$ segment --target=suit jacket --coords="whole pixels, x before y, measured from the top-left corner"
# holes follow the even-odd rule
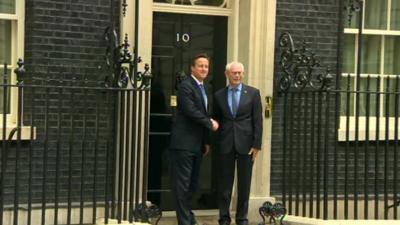
[[[218,132],[218,136],[219,148],[221,153],[228,153],[234,149],[241,154],[247,154],[251,148],[261,149],[262,140],[262,112],[261,99],[259,90],[248,85],[242,84],[242,87],[239,104],[236,117],[234,118],[231,112],[228,102],[228,87],[223,88],[215,93],[214,106],[214,116],[220,125]]]
[[[199,87],[195,80],[190,76],[179,84],[177,96],[177,109],[174,122],[171,133],[171,137],[170,148],[173,149],[186,150],[195,152],[204,150],[204,144],[209,144],[209,132],[212,127],[212,124],[210,120],[210,116],[206,107]]]

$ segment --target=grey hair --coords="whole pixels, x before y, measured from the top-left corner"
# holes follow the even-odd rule
[[[240,67],[241,67],[243,73],[244,71],[244,65],[240,62],[234,61],[229,63],[228,63],[225,68],[225,71],[230,71],[232,65],[236,64],[237,65]]]

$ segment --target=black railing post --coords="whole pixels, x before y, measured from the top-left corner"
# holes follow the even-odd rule
[[[146,204],[147,200],[148,182],[148,175],[149,153],[149,133],[150,111],[150,90],[151,80],[152,76],[149,70],[150,69],[148,64],[146,64],[144,73],[142,75],[142,82],[141,87],[144,91],[144,98],[145,102],[144,109],[145,107],[144,114],[144,148],[144,153],[143,160],[144,164],[143,171],[143,178],[142,199],[142,203]],[[149,216],[147,212],[145,212],[142,216],[142,222],[148,222]]]
[[[6,146],[7,148],[6,135],[6,128],[8,128],[4,125],[7,123],[7,113],[5,112],[7,109],[7,91],[8,89],[6,83],[7,85],[7,75],[8,67],[7,63],[4,63],[3,82],[4,87],[3,85],[2,87],[3,91],[3,101],[2,108],[3,106],[2,119],[3,124],[2,131],[2,137],[3,143],[2,141],[1,157],[1,161],[0,192],[0,225],[3,225],[4,200],[4,178],[6,174],[7,162],[7,153]]]
[[[46,224],[46,220],[47,190],[48,182],[47,184],[48,168],[48,164],[49,142],[49,95],[50,89],[49,87],[45,87],[44,102],[45,100],[44,113],[44,136],[43,157],[42,161],[43,165],[43,170],[42,172],[43,176],[42,183],[41,204],[41,225],[45,225]],[[47,67],[47,72],[46,77],[47,75],[46,83],[49,82],[49,64]]]
[[[32,187],[33,175],[33,158],[34,154],[33,153],[34,145],[35,125],[36,125],[35,120],[36,115],[35,114],[36,88],[32,86],[30,96],[29,94],[31,112],[30,119],[30,133],[29,138],[30,136],[29,145],[28,167],[29,172],[28,179],[28,202],[27,225],[31,225],[32,219],[32,205],[33,191],[34,191]],[[31,85],[34,85],[33,81]]]
[[[119,96],[118,100],[120,101],[119,114],[119,123],[117,123],[119,126],[119,130],[118,134],[119,134],[118,152],[117,154],[118,164],[117,175],[118,173],[117,180],[118,191],[117,204],[117,214],[116,216],[119,224],[122,220],[122,206],[123,182],[123,178],[124,154],[124,150],[126,146],[124,144],[124,138],[125,133],[124,133],[126,125],[125,122],[125,92],[123,91],[119,91]]]
[[[58,218],[59,198],[59,192],[60,180],[59,182],[60,176],[60,160],[61,156],[60,151],[61,153],[62,127],[62,121],[63,93],[63,88],[59,88],[57,95],[58,95],[58,106],[57,125],[57,136],[56,157],[56,167],[55,171],[56,175],[55,180],[55,190],[54,197],[55,201],[54,212],[54,225],[58,225]],[[62,85],[63,84],[61,80],[61,87]]]
[[[106,139],[106,159],[105,157],[106,163],[105,182],[104,199],[105,207],[104,211],[105,219],[105,223],[108,224],[110,216],[110,200],[111,202],[110,192],[114,189],[109,187],[115,183],[111,181],[112,177],[113,177],[112,172],[114,167],[112,154],[112,150],[114,145],[113,143],[115,135],[113,129],[114,117],[115,109],[113,109],[114,104],[113,99],[114,101],[114,93],[116,93],[112,90],[106,92],[106,98],[107,114],[110,115],[107,125],[107,129],[109,132]]]
[[[133,96],[135,105],[134,103],[135,120],[133,124],[137,126],[137,129],[134,129],[137,137],[138,138],[134,137],[135,143],[136,144],[134,147],[136,155],[136,159],[135,163],[137,163],[133,166],[135,173],[136,171],[135,177],[136,175],[135,184],[135,191],[134,193],[135,197],[134,208],[135,213],[134,214],[134,221],[139,221],[139,216],[137,212],[139,209],[139,191],[140,163],[140,155],[141,147],[140,149],[141,139],[141,132],[140,128],[141,124],[141,108],[140,110],[141,104],[141,92],[135,91]],[[138,57],[139,31],[139,0],[135,0],[135,17],[134,32],[135,30],[134,37],[134,51],[135,59],[132,64],[133,73],[134,77],[131,77],[133,82],[133,87],[138,89],[138,79],[135,78],[138,73],[138,65],[140,58]],[[136,114],[140,114],[137,116]],[[133,180],[132,183],[133,185]]]
[[[366,112],[365,119],[366,117],[365,134],[365,144],[364,155],[365,153],[364,160],[364,211],[364,219],[368,219],[368,211],[369,213],[368,206],[368,197],[369,199],[368,190],[368,182],[369,176],[368,176],[370,160],[369,157],[369,145],[370,115],[370,90],[371,92],[370,85],[370,76],[367,77],[366,97],[365,95],[366,103]]]
[[[397,171],[399,167],[398,164],[399,153],[397,152],[399,144],[399,115],[400,97],[399,99],[400,91],[400,76],[396,76],[395,98],[394,107],[394,115],[395,119],[394,124],[394,147],[393,174],[393,180],[396,182],[393,182],[393,208],[394,206],[393,213],[393,219],[397,219],[397,208],[400,204],[400,202],[397,195],[398,193],[398,185],[396,181],[397,181],[398,177],[398,173]]]
[[[20,161],[21,139],[22,117],[22,111],[23,91],[23,87],[24,83],[25,73],[24,63],[22,59],[19,59],[17,65],[18,63],[18,67],[13,71],[16,73],[17,79],[18,96],[17,111],[17,142],[15,160],[15,172],[14,195],[14,225],[18,225],[19,205],[19,173],[20,169],[19,167]]]
[[[92,190],[93,188],[92,201],[92,205],[93,203],[92,210],[92,223],[94,224],[96,223],[97,213],[97,190],[98,182],[97,184],[98,179],[97,178],[99,154],[99,145],[100,137],[99,139],[100,121],[100,98],[105,96],[108,93],[102,93],[95,96],[95,116],[94,127],[95,131],[94,140],[94,150],[93,154],[94,158],[93,171],[93,183]]]
[[[389,207],[388,200],[389,176],[389,124],[389,118],[390,114],[389,110],[390,100],[390,78],[386,78],[386,87],[384,96],[386,97],[384,98],[385,104],[385,135],[384,156],[384,179],[383,183],[384,189],[383,187],[384,195],[384,219],[388,220],[388,205]]]
[[[283,137],[282,150],[282,154],[283,158],[282,163],[282,173],[281,177],[282,187],[282,202],[284,206],[287,206],[287,202],[286,197],[287,193],[286,182],[286,165],[287,145],[287,134],[288,108],[288,93],[284,91],[283,96],[284,94],[283,101],[283,108],[284,112],[283,113],[283,126],[282,128],[283,132],[282,139]]]
[[[398,155],[399,137],[398,139],[399,132],[398,128],[399,124],[399,110],[400,100],[399,96],[400,92],[400,76],[398,75],[396,76],[395,99],[395,105],[394,103],[395,109],[394,114],[395,118],[395,122],[394,135],[395,136],[394,141],[394,152],[393,171],[393,175],[394,179],[393,186],[393,191],[394,199],[393,197],[394,207],[394,218],[392,219],[397,219],[397,211],[398,213],[397,207],[400,203],[398,197],[398,187],[397,183],[398,177],[398,169],[399,167],[397,161],[398,163]]]
[[[136,148],[137,144],[137,138],[138,140],[137,133],[137,91],[133,91],[131,92],[132,98],[132,107],[131,105],[132,110],[131,111],[132,119],[131,123],[132,129],[130,139],[131,137],[130,147],[130,151],[131,155],[130,160],[131,160],[130,175],[130,181],[129,202],[129,222],[133,222],[134,216],[134,211],[136,206],[135,197],[137,186],[136,188],[135,181],[136,183],[135,178],[137,173],[136,168],[137,168],[138,160],[136,156],[137,154]],[[137,86],[135,80],[133,87]]]
[[[340,91],[340,85],[342,74],[342,65],[343,47],[342,49],[344,26],[344,21],[343,16],[344,14],[343,9],[344,1],[340,0],[338,2],[338,12],[339,18],[338,22],[337,39],[337,44],[336,71],[336,80],[335,89]],[[334,141],[333,158],[333,176],[332,174],[333,180],[333,218],[337,220],[338,210],[338,184],[337,180],[338,172],[338,141]],[[334,130],[334,134],[335,140],[338,140],[339,134],[340,110],[340,96],[341,92],[337,91],[335,93],[335,99]]]
[[[144,163],[144,162],[140,160],[142,157],[142,134],[142,130],[143,118],[142,120],[143,113],[142,115],[143,107],[143,94],[141,90],[137,92],[138,94],[138,113],[137,134],[138,138],[136,152],[137,150],[137,156],[136,179],[136,183],[135,204],[135,221],[142,222],[143,217],[146,204],[145,202],[140,202],[142,196],[140,196],[140,186],[143,185],[140,178],[141,174],[141,167],[143,167]]]
[[[314,181],[315,165],[315,161],[314,157],[316,149],[315,144],[315,124],[316,118],[315,120],[316,108],[316,92],[312,90],[311,109],[311,135],[310,142],[311,146],[310,159],[310,182],[309,186],[310,194],[309,213],[310,217],[314,217]]]
[[[128,156],[133,153],[131,150],[130,145],[131,117],[132,113],[131,112],[131,95],[132,91],[131,89],[126,91],[125,95],[126,101],[126,108],[125,119],[126,123],[125,140],[124,139],[125,145],[125,153],[124,162],[126,166],[125,165],[124,172],[125,176],[124,189],[124,194],[123,192],[124,197],[123,216],[124,220],[129,220],[129,205],[128,207],[130,193],[129,192],[130,188],[129,186],[130,182],[129,178],[130,170],[132,166],[130,162],[130,157]]]
[[[329,154],[329,141],[330,141],[329,137],[330,119],[330,91],[328,90],[325,94],[325,117],[324,138],[324,147],[323,158],[324,156],[323,163],[323,191],[323,219],[326,220],[328,219],[328,187],[330,187],[330,185],[328,185],[329,181],[329,174],[328,170],[330,166],[328,154]]]
[[[344,219],[348,219],[348,192],[349,170],[348,168],[349,162],[350,136],[350,114],[351,110],[350,99],[352,96],[350,91],[351,89],[351,82],[350,74],[347,75],[346,92],[346,109],[345,114],[346,118],[345,125],[346,129],[345,130],[345,153],[344,184]]]
[[[375,118],[376,116],[375,143],[375,165],[374,190],[374,199],[375,203],[374,218],[377,219],[379,218],[379,182],[379,164],[380,136],[380,114],[381,94],[380,89],[381,83],[381,79],[377,78],[376,91],[376,113]]]
[[[303,191],[302,198],[302,216],[306,218],[307,194],[307,189],[309,185],[307,182],[307,176],[309,173],[310,168],[309,166],[309,162],[310,154],[308,154],[309,150],[308,149],[308,137],[307,139],[308,133],[307,134],[308,129],[309,119],[308,120],[309,112],[308,113],[309,105],[309,92],[305,92],[305,95],[303,99],[304,103],[303,118],[303,150],[304,148],[303,157],[303,170],[302,185]]]
[[[321,163],[322,147],[322,100],[323,92],[319,90],[317,93],[317,99],[318,97],[317,106],[317,140],[316,147],[317,145],[316,158],[317,162],[316,163],[316,218],[320,218],[321,193],[321,176],[322,172],[321,170],[321,166],[324,167],[323,163]]]
[[[73,164],[74,142],[75,120],[74,122],[75,112],[75,92],[72,90],[70,90],[70,105],[71,103],[70,110],[70,118],[69,122],[70,124],[69,131],[70,131],[69,135],[68,158],[68,185],[67,204],[67,224],[69,225],[71,224],[72,208],[72,188]]]
[[[135,184],[135,178],[137,173],[136,168],[137,170],[138,158],[136,157],[137,153],[136,149],[137,143],[137,138],[138,140],[137,133],[137,91],[133,91],[132,94],[132,107],[131,105],[132,111],[131,113],[132,117],[131,125],[132,127],[130,149],[131,155],[130,159],[131,161],[130,176],[129,207],[129,222],[133,222],[134,216],[134,207],[136,207],[135,202],[136,204],[135,198],[136,190],[137,188]],[[135,88],[136,84],[134,84]]]
[[[288,208],[288,213],[292,215],[293,195],[293,188],[294,184],[293,179],[292,173],[293,175],[293,162],[294,158],[293,156],[294,148],[293,150],[294,142],[293,133],[294,127],[293,129],[294,119],[293,117],[294,111],[293,107],[294,103],[294,97],[295,93],[291,92],[289,96],[290,96],[290,100],[289,102],[291,107],[290,107],[288,120],[289,118],[289,139],[288,146],[289,144],[288,151],[289,160],[288,165],[289,165],[288,170],[288,178],[287,176],[288,184],[288,199],[289,203]]]
[[[301,185],[300,181],[301,161],[301,157],[302,151],[301,153],[300,134],[301,132],[300,123],[302,120],[302,118],[300,118],[301,114],[301,108],[305,108],[301,106],[301,98],[304,98],[303,97],[302,93],[298,93],[297,96],[297,104],[296,115],[295,138],[295,142],[296,150],[295,148],[296,156],[296,166],[295,164],[296,172],[294,173],[295,177],[295,181],[294,179],[295,185],[295,216],[299,216],[300,193],[300,189]]]
[[[87,111],[88,105],[87,107],[88,102],[87,101],[88,94],[87,93],[87,89],[84,89],[82,99],[83,97],[83,104],[82,108],[83,116],[83,125],[82,129],[83,129],[81,136],[81,161],[80,182],[80,194],[79,199],[80,197],[79,208],[79,223],[83,225],[84,213],[84,204],[85,182],[85,173],[86,155],[85,153],[86,151],[87,127],[87,115],[88,109]],[[85,88],[87,85],[87,80],[86,75],[85,73],[84,84]]]

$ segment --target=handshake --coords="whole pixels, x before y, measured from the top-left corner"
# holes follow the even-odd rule
[[[218,121],[215,120],[211,118],[210,121],[211,119],[212,125],[212,130],[214,131],[218,130],[219,126],[219,125]]]

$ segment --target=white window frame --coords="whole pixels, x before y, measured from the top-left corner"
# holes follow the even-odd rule
[[[382,91],[385,84],[384,80],[389,77],[395,78],[397,75],[389,74],[384,74],[385,41],[385,37],[390,36],[396,36],[400,37],[400,30],[390,30],[391,12],[391,0],[385,0],[388,1],[386,30],[380,29],[368,29],[362,28],[363,35],[376,35],[381,37],[381,50],[379,74],[360,74],[360,76],[365,78],[369,76],[372,78],[381,78],[380,89]],[[356,117],[352,115],[349,116],[349,125],[348,138],[346,135],[347,116],[340,115],[339,132],[338,137],[339,141],[355,140],[356,132]],[[358,60],[357,56],[358,46],[358,28],[344,28],[344,34],[351,34],[355,35],[354,62],[354,67],[353,71],[357,71],[357,64]],[[367,140],[366,135],[366,125],[367,121],[365,116],[358,116],[358,140],[362,141]],[[373,115],[369,115],[369,131],[368,140],[376,140],[377,132],[376,126],[377,118]],[[379,120],[379,140],[386,140],[386,117],[381,113]],[[395,117],[389,117],[389,126],[388,131],[390,140],[395,139]],[[354,81],[353,85],[354,91],[357,84],[356,73],[341,73],[342,79],[347,79],[347,76],[354,77]],[[384,107],[384,96],[380,95],[380,112],[383,112]],[[365,21],[365,2],[363,5],[363,16],[362,20]],[[398,139],[400,139],[400,118],[398,118],[399,121],[398,132],[399,130]],[[354,98],[353,107],[355,113],[356,103]],[[371,95],[371,99],[375,96]],[[365,22],[363,24],[365,27]]]
[[[16,77],[13,71],[17,66],[17,62],[19,58],[24,59],[24,51],[25,29],[25,0],[15,0],[15,14],[4,13],[0,13],[0,20],[11,20],[11,62],[7,62],[8,64],[8,68],[11,71],[10,76],[10,80],[11,84],[16,84]],[[12,129],[16,128],[17,118],[17,114],[18,92],[17,88],[11,88],[10,95],[10,110],[7,116],[7,120],[5,125],[3,122],[3,117],[0,113],[0,139],[4,138],[3,137],[3,127],[6,126],[6,136],[7,138]],[[23,126],[21,130],[21,139],[30,139],[30,127]],[[0,65],[1,74],[5,73],[4,72],[4,64]],[[15,134],[12,139],[15,140],[16,138]]]
[[[225,0],[224,5],[225,3],[225,7],[214,6],[200,5],[184,5],[176,3],[165,3],[153,2],[153,11],[159,12],[178,13],[190,14],[205,15],[227,16],[230,16],[232,12],[232,5],[231,0]]]
[[[230,0],[223,0],[223,2],[218,6],[219,5],[214,6],[210,5],[202,5],[195,3],[198,1],[196,0],[187,0],[192,4],[184,4],[183,5],[182,0],[163,0],[166,2],[157,2],[154,0],[150,0],[154,2],[152,3],[157,6],[158,5],[168,5],[188,7],[201,7],[199,8],[205,7],[210,8],[212,11],[212,8],[230,8]]]

